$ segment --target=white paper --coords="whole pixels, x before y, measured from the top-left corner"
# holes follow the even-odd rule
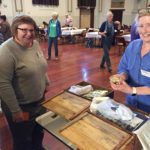
[[[138,138],[142,145],[143,149],[144,150],[150,150],[150,120],[148,120],[145,124],[140,127],[140,128],[133,132],[134,133],[136,134]]]

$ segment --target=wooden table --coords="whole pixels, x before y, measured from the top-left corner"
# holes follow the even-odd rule
[[[63,30],[62,33],[62,42],[63,44],[65,40],[68,39],[68,42],[72,44],[77,42],[76,37],[80,37],[78,36],[82,37],[83,32],[86,32],[86,29],[70,29],[68,30]]]
[[[126,42],[130,42],[131,40],[131,35],[129,34],[124,34],[126,35],[122,35],[122,36]]]
[[[94,46],[97,46],[97,43],[96,45],[97,41],[98,41],[99,46],[98,44],[99,47],[100,45],[101,34],[100,36],[97,31],[95,32],[87,32],[85,38],[88,42],[88,40],[93,40],[94,42]]]

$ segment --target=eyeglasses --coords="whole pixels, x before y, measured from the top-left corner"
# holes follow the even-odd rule
[[[20,28],[16,28],[22,31],[23,33],[27,34],[28,32],[33,33],[35,33],[35,30],[33,29],[28,29]]]

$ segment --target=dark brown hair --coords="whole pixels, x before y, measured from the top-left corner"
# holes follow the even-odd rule
[[[1,15],[0,18],[1,19],[4,21],[6,21],[6,15]]]

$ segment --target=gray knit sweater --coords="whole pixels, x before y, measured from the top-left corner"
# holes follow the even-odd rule
[[[8,106],[11,112],[16,112],[20,110],[21,110],[19,104],[26,104],[34,102],[40,100],[43,96],[46,87],[47,81],[46,74],[47,64],[42,52],[41,53],[39,45],[37,41],[34,41],[33,46],[30,48],[25,48],[20,45],[19,45],[11,38],[2,44],[0,48],[0,97]]]

